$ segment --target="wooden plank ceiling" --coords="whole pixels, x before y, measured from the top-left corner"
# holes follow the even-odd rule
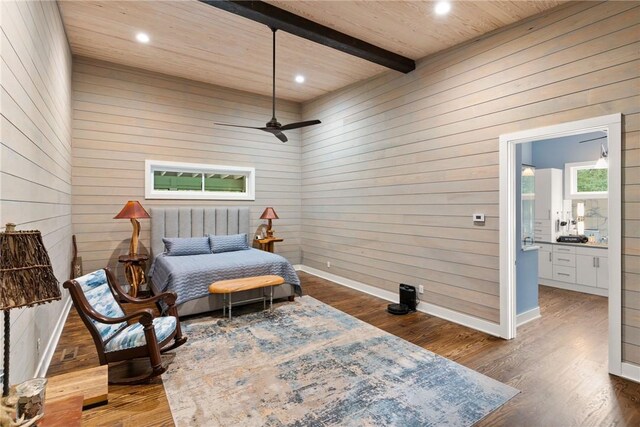
[[[266,26],[212,7],[194,0],[168,1],[90,1],[58,0],[72,51],[76,55],[94,58],[236,89],[266,95],[271,94],[271,32]],[[274,5],[373,44],[411,58],[418,59],[561,4],[564,0],[454,2],[448,16],[436,16],[433,10],[435,1],[360,1],[269,1]],[[277,97],[299,102],[309,100],[342,87],[386,71],[383,67],[280,31],[277,43]],[[152,39],[147,45],[135,42],[135,33],[143,31]],[[302,84],[294,83],[294,76],[304,74],[306,82]]]

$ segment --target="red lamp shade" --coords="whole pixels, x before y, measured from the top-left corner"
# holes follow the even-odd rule
[[[260,218],[261,219],[270,219],[268,220],[275,219],[279,219],[279,218],[275,211],[272,207],[267,207],[262,214]]]
[[[138,201],[128,201],[121,211],[113,219],[131,219],[150,218],[150,216],[147,212]]]
[[[113,219],[130,219],[133,229],[132,237],[130,243],[129,254],[132,256],[137,254],[139,233],[140,233],[140,222],[136,219],[147,219],[151,217],[138,201],[128,201],[121,211]]]

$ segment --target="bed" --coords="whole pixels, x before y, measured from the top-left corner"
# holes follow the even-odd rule
[[[220,253],[182,256],[165,256],[163,238],[168,237],[202,237],[208,234],[215,235],[230,235],[246,233],[251,239],[249,208],[242,207],[160,207],[151,209],[151,251],[152,263],[149,273],[151,288],[155,294],[166,291],[174,291],[178,296],[177,303],[178,315],[183,316],[203,313],[223,308],[222,295],[212,295],[208,293],[208,285],[215,281],[244,277],[273,274],[282,276],[286,283],[274,288],[274,298],[292,297],[296,294],[301,295],[300,282],[292,265],[283,256],[254,249]],[[263,294],[261,289],[238,293],[237,301],[258,298]]]

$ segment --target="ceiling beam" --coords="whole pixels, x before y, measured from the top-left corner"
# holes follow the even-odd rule
[[[389,51],[335,30],[261,1],[207,0],[198,0],[203,3],[241,16],[266,25],[335,49],[397,71],[407,73],[415,69],[415,61],[411,59]]]

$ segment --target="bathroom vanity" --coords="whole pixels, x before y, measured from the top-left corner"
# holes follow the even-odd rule
[[[598,244],[578,244],[551,242],[536,242],[536,246],[539,246],[538,267],[539,284],[603,296],[608,296],[608,253],[606,245]]]

